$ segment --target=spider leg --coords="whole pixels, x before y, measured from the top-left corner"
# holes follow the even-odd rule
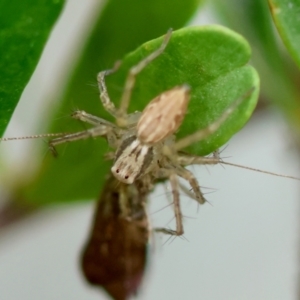
[[[135,83],[136,77],[136,75],[142,71],[145,67],[161,54],[165,49],[171,37],[172,33],[172,29],[169,29],[165,36],[163,41],[160,47],[138,63],[138,64],[134,66],[130,69],[126,79],[124,92],[121,99],[120,107],[118,112],[118,116],[122,119],[126,116],[133,88]]]
[[[197,156],[186,154],[179,154],[176,159],[179,164],[184,166],[196,164],[203,165],[213,165],[221,163],[222,161],[219,155],[219,152],[215,151],[212,157],[207,157]]]
[[[85,122],[95,126],[95,127],[104,126],[109,127],[113,130],[108,130],[107,135],[107,140],[109,145],[114,148],[117,148],[119,145],[118,137],[122,134],[122,129],[121,129],[114,124],[104,119],[94,115],[89,114],[84,111],[76,110],[71,116],[75,119],[77,119],[83,122]]]
[[[106,70],[102,71],[98,73],[97,78],[98,86],[100,93],[100,98],[103,106],[106,111],[116,118],[117,118],[117,110],[114,104],[110,99],[107,89],[105,81],[105,77],[115,72],[119,67],[121,63],[122,62],[118,61],[113,68],[114,69]]]
[[[98,85],[100,92],[100,98],[103,106],[105,110],[109,112],[110,114],[116,118],[117,122],[120,126],[135,126],[138,121],[141,114],[140,112],[135,112],[127,115],[125,111],[121,118],[120,113],[113,103],[110,99],[107,89],[105,81],[105,77],[115,72],[119,67],[121,63],[119,60],[115,65],[113,69],[100,72],[97,77]],[[94,125],[99,124],[106,124],[111,123],[101,118],[88,114],[83,111],[75,111],[72,116],[74,118]],[[118,126],[113,125],[116,127]]]
[[[193,190],[195,194],[196,199],[200,204],[204,204],[206,201],[200,189],[200,187],[197,180],[193,174],[193,173],[186,169],[180,166],[177,166],[175,170],[176,170],[177,175],[183,178],[188,181]]]
[[[95,126],[102,125],[109,126],[113,128],[117,128],[118,127],[114,124],[104,119],[94,115],[86,113],[85,111],[77,110],[72,113],[71,117],[78,120],[82,121]]]
[[[179,184],[180,190],[187,196],[192,199],[197,201],[198,203],[197,197],[196,199],[195,193],[194,193],[188,188],[184,185],[183,184]]]
[[[95,137],[108,135],[109,131],[110,133],[112,129],[106,126],[98,126],[87,130],[74,133],[65,135],[61,137],[50,140],[48,143],[50,150],[55,154],[53,155],[57,155],[55,148],[56,145],[79,140],[86,139],[90,137]]]
[[[178,236],[183,235],[184,231],[183,228],[182,219],[182,215],[180,206],[179,189],[179,184],[177,176],[173,171],[165,169],[160,169],[160,172],[163,171],[161,174],[164,173],[165,176],[162,177],[169,177],[172,189],[173,200],[175,217],[176,223],[176,230],[173,230],[165,228],[155,228],[155,231],[171,235],[175,235]]]

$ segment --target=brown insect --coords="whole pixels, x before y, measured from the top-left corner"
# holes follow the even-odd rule
[[[87,281],[92,284],[101,287],[116,300],[124,300],[137,293],[142,282],[144,273],[146,266],[147,247],[149,238],[149,230],[148,220],[145,207],[148,191],[145,187],[142,182],[136,181],[133,185],[128,185],[121,183],[110,174],[103,190],[96,208],[93,225],[87,242],[84,248],[81,259],[81,265],[83,273]]]

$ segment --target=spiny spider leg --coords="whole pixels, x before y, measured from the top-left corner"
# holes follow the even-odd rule
[[[206,201],[201,191],[197,180],[193,174],[193,173],[183,167],[177,166],[175,170],[177,175],[183,178],[188,181],[193,190],[195,194],[196,199],[200,204],[204,204]]]
[[[71,142],[92,137],[107,135],[111,130],[109,127],[105,126],[99,126],[83,131],[65,135],[61,137],[53,139],[49,141],[49,147],[54,154],[55,156],[57,153],[55,147],[56,145],[64,143]]]
[[[100,92],[100,98],[103,106],[106,111],[116,118],[117,118],[117,110],[114,104],[110,99],[105,82],[105,77],[117,71],[121,63],[121,61],[117,61],[112,69],[99,72],[97,76],[98,87]]]
[[[215,156],[215,151],[214,154],[212,157],[206,157],[191,155],[186,154],[182,155],[178,155],[177,159],[178,163],[185,166],[194,164],[209,165],[213,165],[218,164],[222,162],[221,158],[219,156]]]
[[[184,185],[183,184],[179,184],[180,190],[187,196],[192,199],[197,201],[199,205],[199,202],[197,198],[196,197],[194,192],[192,192],[192,190],[188,188]],[[206,202],[208,202],[207,200]]]
[[[162,54],[166,47],[171,37],[172,33],[172,29],[169,29],[165,36],[163,41],[160,47],[138,63],[138,64],[134,66],[130,69],[126,80],[125,87],[121,100],[120,107],[118,111],[118,116],[120,119],[124,119],[127,113],[132,91],[135,83],[136,77],[136,75],[142,71],[145,67],[161,54]]]
[[[181,235],[184,233],[183,228],[182,219],[182,215],[180,206],[179,189],[178,179],[175,173],[174,173],[170,175],[170,183],[171,183],[174,207],[174,210],[176,222],[176,235]]]
[[[155,228],[155,231],[171,235],[175,235],[178,236],[183,235],[184,231],[183,232],[182,215],[180,206],[179,189],[179,184],[177,176],[174,172],[167,170],[165,170],[167,174],[168,172],[171,185],[173,198],[174,209],[176,224],[176,229],[175,231],[170,229],[164,228]]]
[[[72,118],[82,121],[95,126],[100,125],[104,125],[109,126],[115,128],[117,128],[118,127],[114,124],[102,118],[98,117],[94,115],[89,114],[84,111],[76,110],[71,115]]]
[[[246,98],[250,96],[254,89],[254,87],[253,87],[243,95],[231,104],[218,119],[209,125],[205,128],[195,132],[177,141],[174,146],[177,151],[187,147],[199,141],[200,141],[216,132],[220,127],[236,109],[245,99]]]

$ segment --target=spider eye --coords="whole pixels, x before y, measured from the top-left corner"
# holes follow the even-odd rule
[[[118,170],[117,168],[116,173],[119,173],[119,169]]]
[[[130,177],[127,175],[126,174],[125,179],[128,179]]]

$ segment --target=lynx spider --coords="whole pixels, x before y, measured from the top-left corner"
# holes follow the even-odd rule
[[[176,231],[159,227],[157,231],[173,235],[183,235],[182,216],[180,206],[178,176],[188,181],[193,191],[195,199],[202,205],[206,201],[201,191],[197,180],[193,174],[183,167],[192,164],[217,164],[222,162],[217,154],[212,157],[199,157],[182,154],[178,151],[214,133],[235,109],[250,93],[241,97],[228,107],[220,117],[206,128],[198,131],[176,142],[174,134],[181,124],[185,115],[190,97],[190,90],[187,85],[177,86],[159,95],[148,104],[142,113],[138,112],[127,114],[129,104],[136,77],[143,69],[164,51],[172,35],[171,28],[165,36],[160,47],[129,70],[125,84],[125,88],[121,100],[120,108],[116,108],[114,104],[110,99],[105,82],[105,77],[118,69],[120,63],[116,63],[113,69],[100,72],[97,77],[98,85],[100,92],[100,98],[104,109],[116,119],[116,124],[79,110],[72,114],[73,118],[91,124],[93,128],[83,131],[62,136],[49,141],[49,146],[55,151],[55,146],[62,143],[70,142],[91,137],[103,136],[107,138],[108,143],[111,148],[116,149],[114,156],[114,163],[111,169],[114,176],[120,181],[127,184],[131,184],[137,180],[141,180],[150,187],[156,179],[169,179],[171,184],[176,224]]]

